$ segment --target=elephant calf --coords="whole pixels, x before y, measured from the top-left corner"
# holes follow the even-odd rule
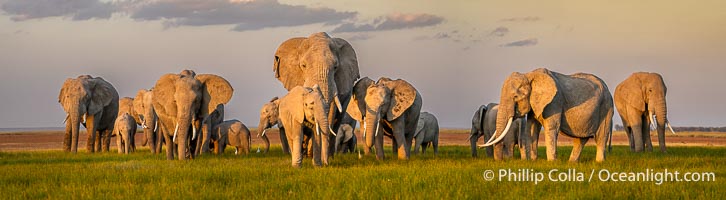
[[[426,112],[421,112],[419,118],[419,119],[414,136],[414,145],[415,145],[413,153],[416,154],[419,150],[420,146],[424,154],[427,148],[430,143],[433,147],[435,156],[438,152],[439,127],[437,118],[433,114]]]
[[[114,129],[114,134],[117,138],[118,153],[121,154],[125,153],[126,154],[135,151],[134,138],[136,131],[137,125],[136,127],[136,122],[132,116],[128,113],[124,113],[117,118],[115,122]]]
[[[243,123],[238,120],[227,120],[216,126],[215,127],[212,135],[211,135],[215,153],[222,155],[227,145],[234,146],[235,148],[235,156],[241,151],[246,154],[250,154],[251,139],[249,130]]]
[[[338,153],[350,153],[354,152],[355,149],[357,144],[357,139],[355,135],[355,128],[353,127],[349,124],[342,124],[339,128],[337,132],[336,141],[335,145],[337,154]]]

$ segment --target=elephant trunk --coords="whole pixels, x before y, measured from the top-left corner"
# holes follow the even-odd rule
[[[662,98],[655,101],[654,104],[649,104],[654,108],[654,112],[656,120],[654,123],[655,123],[659,141],[659,146],[662,152],[666,152],[665,141],[665,126],[667,122],[667,109],[665,97],[664,95]]]
[[[365,126],[364,136],[365,140],[366,148],[371,148],[374,144],[375,139],[378,131],[380,118],[380,114],[376,113],[370,113],[366,115],[365,120],[364,126]]]
[[[473,157],[477,157],[478,155],[477,149],[477,145],[476,143],[478,139],[478,136],[475,136],[478,134],[475,128],[473,127],[472,127],[468,141],[470,142],[471,152],[471,156]]]
[[[67,122],[71,124],[71,132],[66,134],[70,134],[68,138],[70,138],[67,140],[70,140],[65,148],[69,151],[75,153],[77,153],[77,148],[78,144],[81,115],[79,111],[75,111],[70,114],[69,115],[70,120]]]
[[[513,120],[516,107],[514,102],[508,101],[502,101],[502,103],[499,107],[497,113],[495,127],[495,131],[487,143],[488,145],[484,145],[487,146],[494,144],[503,138],[507,133],[511,125]],[[492,142],[491,144],[488,143]]]
[[[177,145],[178,160],[185,160],[187,153],[187,148],[189,148],[189,140],[191,139],[189,133],[190,127],[192,123],[191,116],[183,117],[177,120],[175,128],[175,133],[174,135],[175,141],[174,141]]]
[[[314,113],[315,123],[317,124],[319,129],[322,133],[322,135],[315,136],[315,138],[319,138],[321,143],[320,150],[323,164],[328,164],[329,150],[330,145],[329,142],[331,131],[328,115],[329,114],[328,109],[330,104],[323,102],[322,103],[322,99],[318,99],[315,105],[322,105],[320,106],[314,106]]]
[[[264,152],[265,153],[269,152],[270,142],[265,132],[266,132],[267,128],[269,128],[268,126],[268,122],[265,120],[263,120],[259,122],[257,133],[257,137],[262,137],[262,139],[264,143],[265,147]],[[286,141],[281,141],[284,142]]]

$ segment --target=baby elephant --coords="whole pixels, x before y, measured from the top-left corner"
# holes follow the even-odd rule
[[[135,147],[134,138],[136,132],[137,126],[135,119],[128,113],[125,113],[119,116],[118,116],[115,122],[114,129],[114,134],[117,138],[117,145],[119,154],[123,154],[123,153],[127,154],[131,152],[135,151]]]
[[[430,143],[433,147],[435,156],[438,152],[438,148],[439,128],[438,121],[436,117],[432,114],[427,112],[421,112],[419,118],[418,123],[414,135],[415,147],[413,153],[418,153],[420,146],[422,149],[423,154]]]
[[[235,148],[235,156],[241,151],[248,155],[250,152],[251,139],[249,130],[243,123],[238,120],[227,120],[215,126],[212,136],[212,140],[214,148],[214,152],[218,155],[222,155],[227,145],[234,146]]]
[[[349,124],[342,124],[339,128],[337,132],[336,140],[335,145],[337,154],[338,153],[350,153],[354,152],[355,149],[357,144],[357,139],[354,132],[355,128],[354,128]]]

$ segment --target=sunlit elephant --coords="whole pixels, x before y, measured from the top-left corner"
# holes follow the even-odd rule
[[[141,126],[144,133],[144,139],[142,142],[143,147],[148,145],[152,153],[153,154],[160,153],[162,145],[163,137],[161,133],[161,129],[158,129],[158,118],[154,110],[153,105],[153,91],[142,89],[137,92],[137,96],[133,99],[133,103],[134,117],[137,122],[137,124]]]
[[[288,39],[281,44],[275,52],[273,68],[274,75],[282,84],[289,91],[297,86],[312,87],[314,84],[319,86],[326,104],[330,106],[328,109],[330,124],[335,131],[340,125],[355,82],[360,76],[356,54],[351,45],[343,39],[339,38],[331,38],[327,33],[319,32],[306,37],[297,37]],[[332,155],[334,146],[331,144],[329,151]]]
[[[418,91],[409,83],[401,79],[393,80],[384,77],[375,82],[367,77],[364,77],[356,83],[347,113],[354,119],[361,123],[364,130],[363,135],[365,142],[364,153],[369,156],[371,147],[375,144],[376,158],[380,160],[384,159],[383,144],[383,133],[379,134],[379,128],[393,136],[393,152],[398,154],[398,159],[408,159],[410,155],[410,151],[413,137],[417,126],[422,105],[422,98]]]
[[[434,115],[428,112],[421,112],[417,125],[416,130],[413,137],[414,139],[414,148],[413,153],[416,154],[419,152],[419,148],[421,148],[422,155],[424,153],[429,145],[433,146],[434,156],[438,154],[439,128],[438,120]]]
[[[576,139],[573,143],[573,149],[569,160],[575,162],[579,160],[581,152],[585,144],[590,138],[594,138],[597,145],[596,162],[601,162],[605,160],[605,148],[612,131],[613,99],[605,83],[599,78],[591,74],[581,73],[566,75],[540,68],[525,74],[514,72],[504,81],[501,92],[500,106],[497,114],[496,131],[493,135],[496,139],[483,146],[488,146],[498,143],[505,137],[515,118],[527,117],[528,131],[534,130],[539,131],[540,126],[544,128],[547,156],[548,161],[556,160],[557,142],[557,137],[560,133]],[[536,159],[536,149],[538,133],[523,134],[533,137],[526,139],[532,147],[532,159]]]
[[[61,89],[58,100],[66,113],[66,117],[64,121],[66,126],[63,142],[64,151],[76,153],[77,151],[79,132],[79,126],[82,122],[88,131],[87,148],[87,152],[101,151],[101,144],[103,143],[103,150],[108,151],[110,143],[110,137],[118,112],[118,106],[119,96],[115,88],[110,83],[99,77],[95,78],[89,75],[82,75],[75,78],[66,79]]]
[[[117,138],[117,146],[119,154],[128,154],[131,152],[135,151],[135,144],[134,146],[135,141],[134,137],[136,132],[137,126],[136,122],[130,113],[123,113],[118,116],[115,122],[113,133]]]
[[[349,124],[342,124],[336,133],[337,134],[336,139],[335,145],[336,147],[336,153],[353,153],[356,148],[357,143],[357,139],[355,133],[355,128],[353,127]]]
[[[223,155],[225,147],[228,145],[235,147],[235,156],[241,152],[246,155],[250,153],[251,138],[249,129],[241,122],[238,120],[227,120],[222,123],[218,124],[213,130],[212,139],[214,148],[214,152],[219,155]]]
[[[470,142],[471,152],[472,157],[477,157],[478,155],[477,146],[477,142],[479,138],[483,137],[484,141],[488,141],[493,133],[494,132],[484,132],[484,119],[486,112],[487,114],[488,109],[487,105],[481,105],[475,112],[472,118],[472,127],[468,138],[468,142]],[[493,146],[485,146],[485,152],[486,156],[493,157]]]
[[[280,139],[282,147],[283,153],[289,154],[289,147],[286,136],[285,129],[282,125],[279,120],[279,111],[278,109],[279,105],[279,101],[278,97],[274,97],[267,103],[263,105],[260,111],[260,118],[258,127],[257,136],[262,138],[265,144],[264,153],[266,153],[269,151],[270,143],[268,138],[266,134],[267,129],[277,126],[279,130]]]
[[[644,148],[648,151],[652,151],[652,142],[651,142],[649,125],[656,127],[661,152],[666,152],[665,133],[666,124],[674,134],[675,133],[668,122],[667,115],[666,93],[667,89],[665,84],[661,75],[656,73],[639,72],[633,74],[617,86],[614,93],[615,105],[622,120],[624,128],[628,136],[631,150],[635,152],[641,152]]]
[[[178,74],[165,74],[157,81],[152,91],[153,99],[153,107],[156,112],[166,143],[167,151],[167,159],[174,159],[175,148],[179,160],[184,160],[187,156],[194,157],[196,149],[196,139],[202,139],[202,148],[208,148],[209,139],[212,127],[222,122],[215,123],[210,120],[206,120],[209,114],[215,110],[219,104],[226,104],[231,99],[233,92],[231,85],[223,78],[219,76],[210,74],[204,74],[196,75],[195,71],[185,70]],[[203,135],[199,136],[196,134],[201,127],[204,122]]]
[[[299,86],[294,88],[286,95],[279,99],[279,118],[281,123],[285,127],[288,141],[290,145],[292,158],[292,166],[297,168],[301,167],[302,159],[303,134],[304,129],[314,130],[312,145],[314,166],[328,165],[328,153],[329,139],[329,134],[333,133],[328,121],[328,111],[329,105],[327,105],[318,86],[316,84],[311,88],[303,87]]]
[[[515,146],[519,146],[520,154],[522,160],[526,160],[531,147],[530,141],[522,141],[531,137],[522,134],[526,134],[523,121],[523,118],[517,118],[513,120],[508,131],[502,140],[494,145],[492,155],[495,160],[499,160],[511,158],[513,155]],[[491,103],[486,106],[487,108],[482,120],[482,128],[486,138],[492,139],[492,136],[495,132],[497,116],[499,109],[499,105],[495,103]]]
[[[134,108],[134,104],[133,106],[134,99],[129,97],[124,97],[119,99],[119,111],[117,116],[118,116],[116,121],[114,127],[114,131],[112,135],[117,135],[118,131],[115,130],[118,126],[119,124],[119,118],[125,114],[129,114],[130,116],[134,118],[133,122],[136,124],[138,119],[134,117],[136,114]],[[130,143],[132,149],[136,150],[136,146],[135,143]],[[126,130],[131,130],[127,126]],[[126,124],[126,121],[122,122]],[[136,130],[136,127],[134,127],[134,130]]]

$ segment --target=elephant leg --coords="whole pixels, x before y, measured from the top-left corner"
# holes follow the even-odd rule
[[[647,117],[647,115],[643,115],[642,122],[642,133],[643,137],[644,149],[645,151],[652,152],[653,150],[651,137],[651,133],[649,123],[650,120],[646,119]]]
[[[632,122],[630,123],[631,127],[632,134],[634,146],[634,152],[642,152],[644,148],[643,133],[642,134],[643,128],[642,117],[640,116],[632,116],[630,120]]]
[[[413,140],[415,140],[413,154],[418,154],[422,144],[422,139],[418,139],[423,137],[418,137]],[[422,148],[425,149],[425,148],[426,147]]]
[[[626,116],[620,115],[621,117],[623,128],[628,138],[629,146],[631,151],[633,151],[635,150],[633,134],[631,128],[632,130],[632,126],[629,124],[627,119]]]
[[[291,145],[292,165],[292,166],[296,168],[300,168],[302,163],[302,157],[303,151],[302,153],[303,139],[303,131],[301,125],[297,124],[293,124],[290,130],[291,130],[291,134],[293,134],[288,137],[289,144]]]
[[[157,153],[161,153],[162,147],[162,143],[164,139],[164,134],[161,129],[162,128],[158,128],[157,132],[156,133],[156,138],[157,138],[155,142],[156,142],[156,151]]]
[[[573,147],[569,160],[571,162],[578,162],[583,148],[589,139],[590,138],[577,138],[573,140]]]
[[[503,157],[505,158],[503,159],[511,159],[513,156],[514,147],[514,143],[513,142],[511,143],[506,144],[506,148],[504,153],[505,153]]]
[[[438,153],[438,134],[437,132],[436,137],[432,143],[434,153],[435,157]]]
[[[116,140],[118,152],[119,154],[123,154],[123,150],[124,151],[122,147],[123,146],[122,141],[122,139],[120,135],[117,135],[117,140]]]
[[[111,130],[106,130],[102,131],[102,133],[104,136],[103,151],[105,152],[109,152],[110,148],[111,136]],[[128,139],[127,142],[128,144]]]
[[[165,134],[163,135],[166,142],[166,150],[167,160],[173,160],[174,158],[174,154],[173,141],[171,141],[171,137],[169,135]]]
[[[614,111],[611,108],[605,115],[605,117],[602,122],[595,137],[596,146],[597,150],[596,155],[596,162],[603,162],[606,157],[606,149],[608,144],[608,140],[612,137],[612,116]]]
[[[494,160],[499,161],[503,159],[503,148],[504,144],[503,143],[499,143],[494,145],[493,154]]]
[[[103,136],[103,134],[99,131],[95,131],[94,133],[95,137],[94,146],[94,151],[97,152],[102,152]]]
[[[87,136],[87,151],[92,153],[96,150],[95,146],[96,142],[96,127],[94,115],[86,115],[86,126],[87,132],[86,130]]]
[[[555,161],[557,158],[557,138],[559,134],[560,130],[560,124],[561,114],[557,113],[552,115],[546,119],[544,125],[543,123],[545,134],[545,139],[547,158],[548,161]]]
[[[527,124],[530,125],[526,127],[527,133],[525,134],[529,134],[529,136],[530,154],[529,158],[532,160],[536,160],[538,157],[538,150],[539,134],[541,130],[541,124],[536,120],[535,120],[533,115],[528,113],[527,118]]]
[[[290,154],[290,149],[288,140],[286,135],[285,130],[284,128],[279,128],[279,134],[282,147],[283,153],[288,154]]]
[[[72,136],[72,128],[73,124],[69,119],[66,123],[65,133],[64,135],[63,142],[63,146],[64,152],[70,152],[71,150],[71,146],[72,140],[71,142]]]

